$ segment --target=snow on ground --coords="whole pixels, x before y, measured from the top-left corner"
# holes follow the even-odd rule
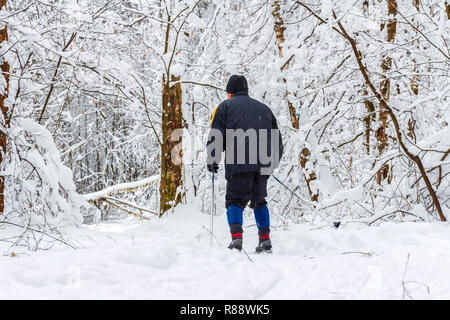
[[[244,247],[253,263],[243,253],[232,252],[226,248],[229,238],[225,215],[215,217],[215,232],[217,240],[211,250],[208,231],[210,217],[199,213],[192,207],[180,206],[174,214],[147,222],[132,218],[116,223],[105,223],[72,231],[72,237],[84,246],[77,250],[59,247],[45,251],[17,253],[16,257],[0,256],[0,299],[403,299],[450,299],[450,226],[446,223],[385,223],[378,227],[361,227],[351,223],[340,229],[328,227],[319,228],[306,224],[274,228],[271,233],[275,253],[259,255],[253,254],[257,241],[257,231],[251,216],[245,217]]]

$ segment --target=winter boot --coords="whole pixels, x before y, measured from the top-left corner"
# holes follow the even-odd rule
[[[227,217],[230,228],[230,232],[232,237],[232,240],[228,248],[231,249],[238,249],[240,252],[242,249],[242,236],[243,230],[242,226],[243,220],[243,209],[239,207],[235,206],[229,206],[227,209]]]
[[[242,234],[243,233],[240,232],[232,234],[232,240],[229,246],[227,247],[230,249],[236,249],[240,251],[242,250],[242,246],[243,242],[242,238]]]
[[[270,230],[269,228],[262,228],[264,229],[259,229],[259,243],[257,247],[256,248],[256,253],[272,253],[272,247],[270,238],[269,234]]]

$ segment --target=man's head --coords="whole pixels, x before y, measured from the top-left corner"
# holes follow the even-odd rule
[[[248,93],[248,86],[247,81],[245,77],[240,75],[232,75],[229,80],[227,86],[226,85],[227,98],[231,97],[237,93]]]

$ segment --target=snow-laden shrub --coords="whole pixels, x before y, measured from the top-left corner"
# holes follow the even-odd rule
[[[15,230],[8,230],[9,240],[13,245],[26,246],[30,249],[36,249],[62,239],[61,229],[65,227],[79,225],[84,221],[80,209],[87,204],[83,197],[77,193],[72,177],[72,171],[61,163],[59,151],[56,147],[51,133],[32,119],[18,118],[13,122],[8,134],[8,149],[4,159],[5,191],[5,213],[0,218],[0,228],[10,228]]]

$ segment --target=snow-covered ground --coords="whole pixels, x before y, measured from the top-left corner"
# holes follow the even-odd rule
[[[306,224],[274,227],[272,231],[274,254],[257,255],[253,253],[257,242],[257,230],[250,216],[245,217],[244,245],[249,258],[244,253],[232,252],[226,248],[229,238],[225,215],[215,217],[215,233],[217,238],[211,250],[208,230],[210,217],[199,213],[192,207],[180,206],[174,214],[147,222],[132,218],[116,223],[101,224],[72,231],[72,238],[84,246],[77,250],[59,247],[45,251],[17,253],[15,257],[0,256],[0,299],[244,299],[450,299],[450,225],[446,223],[385,223],[378,227],[363,227],[351,223],[338,230],[327,226],[319,228]]]

